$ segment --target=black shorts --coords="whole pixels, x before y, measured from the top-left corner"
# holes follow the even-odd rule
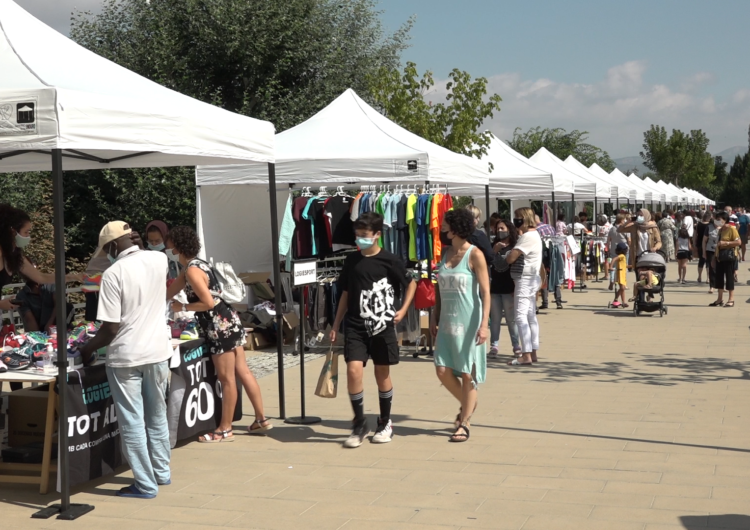
[[[684,251],[679,251],[676,256],[678,260],[688,260],[690,257],[690,252],[688,251],[682,250]]]
[[[346,362],[357,361],[361,361],[366,366],[368,360],[372,358],[373,364],[387,366],[399,364],[399,348],[396,333],[393,327],[390,326],[380,333],[374,336],[370,336],[364,331],[359,331],[348,328],[345,333],[344,357]]]

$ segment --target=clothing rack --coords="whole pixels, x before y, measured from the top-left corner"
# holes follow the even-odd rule
[[[587,234],[582,234],[582,240],[581,244],[582,252],[583,254],[583,245],[593,241],[594,242],[601,242],[606,243],[608,237],[604,236],[595,236]],[[593,281],[596,283],[601,283],[603,280],[599,278],[599,274],[597,273]]]

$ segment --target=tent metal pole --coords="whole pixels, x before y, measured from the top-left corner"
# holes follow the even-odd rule
[[[281,293],[281,281],[279,251],[279,235],[276,182],[275,167],[275,163],[269,163],[268,167],[271,226],[271,234],[273,269],[274,293],[274,301],[276,310],[277,342],[277,356],[279,399],[279,419],[285,419],[285,399],[284,376],[283,341],[283,329],[284,324],[283,317]]]
[[[489,185],[485,185],[485,191],[486,213],[486,223],[487,221],[486,229],[486,233],[489,239],[491,230],[490,223],[490,202],[489,189]]]
[[[74,520],[94,509],[94,505],[70,504],[68,432],[67,375],[68,358],[65,340],[57,342],[58,389],[58,438],[61,493],[61,504],[54,504],[33,514],[32,518],[48,518],[59,513],[57,519]],[[55,286],[57,295],[55,306],[56,322],[60,333],[65,334],[67,321],[66,273],[65,236],[64,225],[63,156],[61,149],[53,149],[51,153],[52,159],[53,205],[55,261]]]

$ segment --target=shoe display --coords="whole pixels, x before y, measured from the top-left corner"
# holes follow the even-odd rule
[[[352,432],[348,439],[344,443],[344,447],[349,448],[356,448],[360,446],[363,442],[366,437],[369,433],[369,429],[366,420],[358,424],[354,423],[353,427]]]
[[[199,337],[196,324],[195,322],[190,322],[182,331],[180,335],[180,340],[197,340]]]
[[[376,443],[380,444],[384,443],[388,443],[392,441],[393,435],[392,421],[390,419],[386,422],[379,418],[378,419],[378,426],[376,430],[375,434],[372,439],[372,443]]]

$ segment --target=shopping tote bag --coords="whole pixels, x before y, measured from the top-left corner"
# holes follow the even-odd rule
[[[320,374],[317,386],[314,395],[325,398],[335,398],[337,395],[338,373],[338,354],[333,351],[333,345],[326,355],[324,364]]]

